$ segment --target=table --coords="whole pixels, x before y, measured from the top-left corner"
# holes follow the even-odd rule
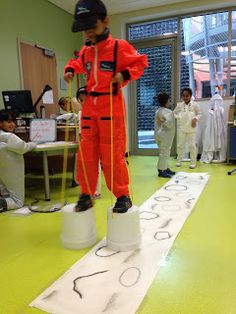
[[[70,125],[57,125],[57,141],[61,141],[65,140],[65,132],[68,131],[69,131],[69,141],[76,141],[77,133],[78,126]],[[17,127],[14,131],[15,134],[22,139],[27,142],[30,141],[30,135],[29,133],[30,127],[26,126],[20,126],[22,127]]]
[[[27,154],[24,156],[25,160],[25,173],[42,173],[43,171],[42,156],[39,154],[35,154],[31,155]],[[69,136],[68,141],[73,142],[77,142],[77,126],[69,125],[70,126],[62,125],[57,125],[57,136],[56,141],[65,141],[65,133],[69,130]],[[49,173],[62,172],[62,154],[60,154],[52,158],[53,157],[48,157],[48,165]],[[16,135],[26,142],[30,141],[29,136],[29,127],[21,126],[23,127],[17,127],[15,130]],[[68,161],[68,171],[73,171],[74,163],[74,159],[73,154],[70,154]]]
[[[58,142],[54,142],[48,143],[38,144],[36,148],[31,151],[27,153],[27,155],[32,154],[41,154],[43,158],[43,165],[44,181],[45,195],[45,199],[46,201],[50,201],[50,184],[49,180],[48,161],[48,156],[63,155],[64,153],[65,145],[66,145],[68,149],[68,153],[76,153],[78,149],[78,144],[73,142],[69,142],[59,141]],[[73,170],[73,175],[72,180],[74,180],[74,172]]]

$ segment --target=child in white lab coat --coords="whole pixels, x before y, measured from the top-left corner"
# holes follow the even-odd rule
[[[159,156],[157,168],[159,177],[169,178],[175,174],[175,172],[171,171],[168,165],[170,154],[171,148],[173,141],[175,133],[175,119],[173,113],[169,108],[169,95],[163,92],[158,94],[157,98],[160,105],[160,108],[156,111],[155,116],[155,139],[157,143],[159,150]]]
[[[0,212],[2,212],[11,209],[16,209],[21,207],[24,205],[25,191],[25,184],[24,159],[23,154],[33,149],[36,145],[34,142],[26,143],[13,133],[16,126],[15,122],[16,118],[12,112],[8,110],[0,110]]]
[[[194,169],[196,166],[196,159],[197,155],[196,150],[196,129],[197,123],[201,115],[200,108],[198,104],[192,100],[191,101],[192,95],[192,90],[187,87],[182,90],[181,94],[183,102],[177,105],[173,112],[175,116],[178,121],[177,128],[178,126],[177,147],[177,161],[176,166],[180,168],[183,157],[184,152],[185,144],[188,144],[190,155],[191,161],[189,167],[190,169]]]

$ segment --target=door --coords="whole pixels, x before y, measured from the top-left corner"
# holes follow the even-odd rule
[[[33,103],[35,103],[45,86],[45,85],[49,85],[52,89],[53,93],[53,104],[45,104],[45,116],[50,118],[50,114],[54,113],[58,113],[58,93],[57,82],[56,59],[55,54],[52,52],[51,54],[46,52],[46,49],[26,43],[20,42],[19,46],[20,50],[21,73],[22,85],[22,89],[31,90],[32,97]],[[38,104],[36,109],[39,113],[40,107],[42,104],[42,99]]]
[[[177,93],[177,75],[176,66],[177,62],[176,43],[176,38],[171,39],[165,39],[158,41],[143,42],[135,45],[136,48],[140,54],[146,54],[148,58],[149,66],[145,71],[141,78],[131,86],[131,92],[130,99],[132,104],[134,105],[130,111],[131,121],[131,140],[130,145],[132,153],[140,155],[157,155],[157,147],[154,136],[154,123],[155,113],[158,108],[157,94],[162,91],[167,93],[170,95],[171,103],[171,108],[173,109]]]

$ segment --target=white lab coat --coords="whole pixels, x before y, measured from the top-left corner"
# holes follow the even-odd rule
[[[224,117],[223,99],[218,93],[211,98],[210,103],[210,108],[208,113],[205,132],[203,142],[203,150],[201,158],[201,162],[209,163],[213,161],[220,162],[224,162],[226,159],[226,148],[227,144],[226,135],[226,122]]]
[[[169,109],[164,107],[162,107],[156,111],[155,116],[155,139],[157,143],[159,150],[159,157],[157,167],[158,170],[165,170],[169,167],[168,162],[170,155],[171,148],[173,141],[175,133],[175,120],[173,112]],[[159,125],[157,122],[157,120],[158,116],[161,122]]]
[[[175,116],[178,121],[178,125],[177,148],[177,152],[178,156],[177,158],[177,162],[181,162],[182,161],[184,152],[185,144],[188,144],[189,152],[190,152],[191,164],[196,164],[196,128],[198,127],[193,128],[191,124],[193,119],[195,118],[199,120],[201,113],[199,105],[195,102],[193,101],[189,101],[191,102],[187,105],[183,102],[177,105],[173,112]]]
[[[24,159],[23,154],[33,149],[37,145],[31,142],[27,143],[22,140],[14,134],[0,130],[0,192],[1,196],[5,198],[7,202],[8,209],[13,209],[22,207],[24,205],[25,191],[25,182]]]
[[[66,122],[70,125],[79,124],[79,114],[73,113],[66,113],[66,112],[56,117],[57,122],[59,122],[66,123]]]

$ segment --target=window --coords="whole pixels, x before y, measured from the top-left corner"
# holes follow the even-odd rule
[[[185,78],[181,76],[181,88],[184,86],[190,86],[193,91],[193,95],[197,98],[202,98],[211,97],[215,92],[216,86],[219,85],[223,87],[223,95],[226,96],[227,92],[228,51],[228,38],[229,34],[228,23],[228,12],[220,13],[190,17],[181,19],[181,73],[185,73],[189,74]]]
[[[172,45],[171,44],[167,45],[164,45],[153,47],[142,48],[138,49],[140,54],[146,54],[149,60],[149,67],[146,68],[143,75],[137,82],[137,121],[138,143],[138,148],[156,148],[156,144],[154,138],[154,119],[158,104],[157,95],[160,91],[164,91],[171,95],[172,91],[171,85],[172,75]]]
[[[151,23],[134,24],[130,25],[128,31],[128,37],[130,41],[138,40],[143,39],[157,37],[173,34],[177,34],[178,28],[178,20],[179,19],[175,18],[174,19],[170,19],[161,21],[149,22]]]
[[[174,18],[158,21],[129,25],[128,30],[128,36],[130,41],[137,41],[151,39],[158,39],[158,37],[164,37],[167,35],[179,35],[179,47],[177,47],[179,54],[179,84],[178,88],[180,91],[184,87],[189,86],[192,88],[194,96],[198,99],[211,97],[215,92],[216,86],[222,86],[222,92],[223,96],[232,96],[236,87],[236,10],[232,11],[227,11],[208,14],[208,13],[195,16],[181,17]]]
[[[236,11],[233,11],[232,14],[232,36],[231,49],[230,68],[230,93],[231,97],[235,92],[236,88]]]

